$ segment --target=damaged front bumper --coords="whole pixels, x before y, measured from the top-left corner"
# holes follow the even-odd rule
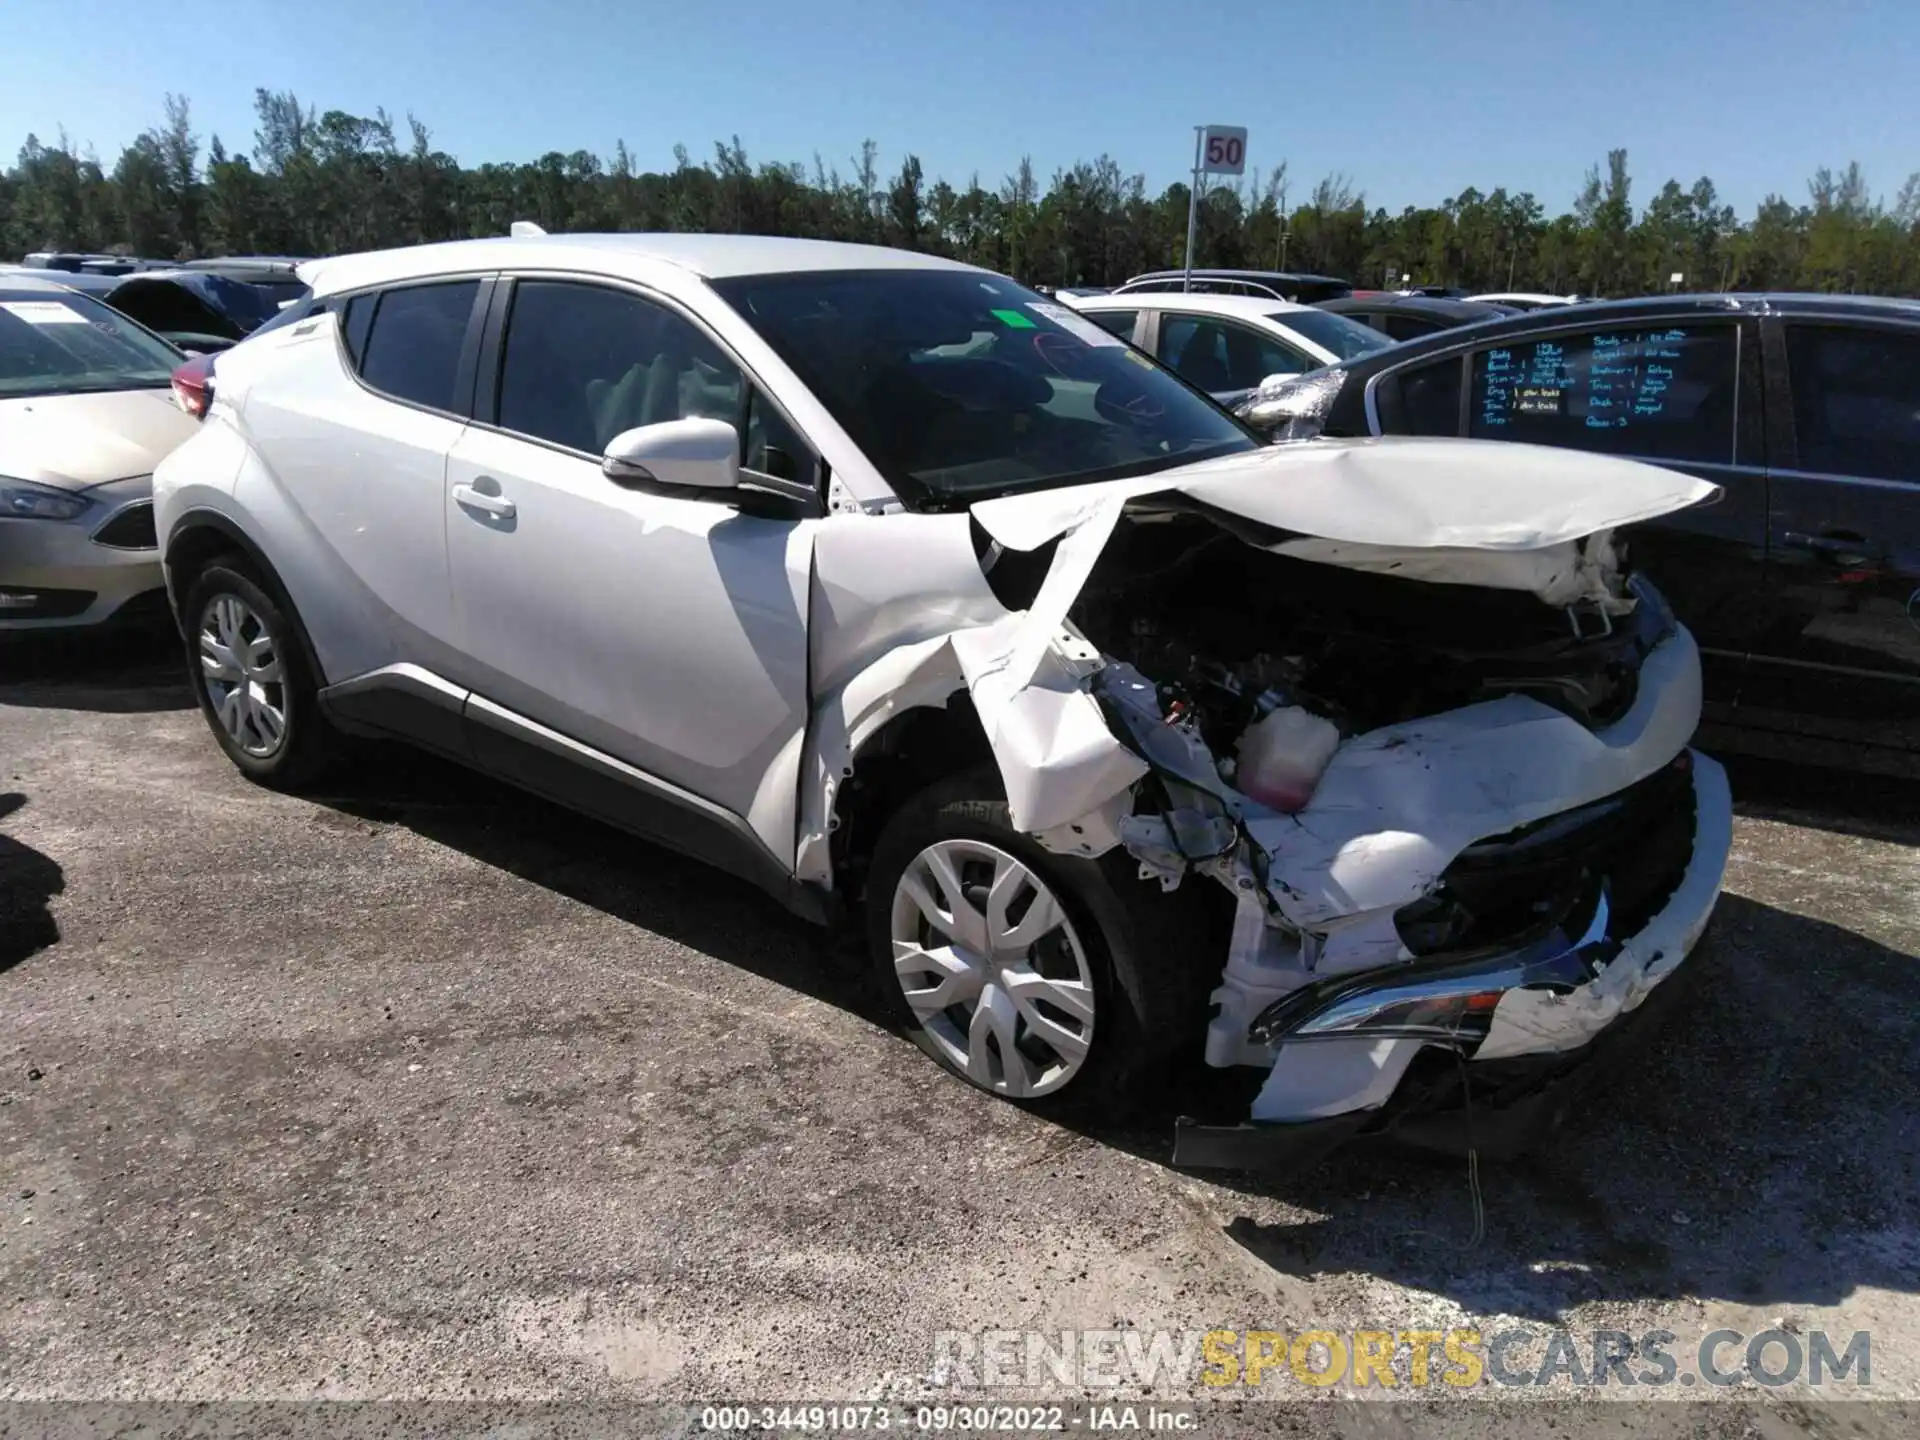
[[[1274,1066],[1252,1107],[1253,1123],[1221,1126],[1182,1120],[1176,1136],[1175,1163],[1193,1167],[1265,1168],[1303,1165],[1362,1134],[1391,1134],[1411,1142],[1450,1148],[1468,1145],[1491,1156],[1514,1154],[1559,1122],[1587,1082],[1672,1002],[1674,977],[1698,946],[1718,897],[1731,841],[1731,804],[1725,773],[1715,762],[1690,750],[1680,758],[1692,791],[1690,853],[1664,898],[1635,893],[1625,905],[1614,903],[1615,876],[1590,874],[1578,899],[1544,932],[1508,946],[1463,954],[1440,953],[1303,987],[1264,1008],[1248,1027],[1248,1042],[1274,1048]]]

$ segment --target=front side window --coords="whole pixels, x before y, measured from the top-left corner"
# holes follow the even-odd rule
[[[1472,437],[1526,442],[1664,460],[1729,464],[1734,454],[1734,428],[1738,411],[1737,332],[1732,324],[1684,325],[1634,326],[1505,343],[1474,353],[1467,433]]]
[[[907,503],[925,509],[955,508],[988,495],[1138,474],[1257,446],[1251,433],[1090,319],[1008,280],[974,271],[930,268],[727,277],[709,283],[768,342]]]
[[[1214,394],[1255,388],[1269,375],[1293,375],[1318,367],[1320,362],[1273,337],[1240,325],[1210,317],[1168,314],[1161,321],[1160,358],[1195,387]]]
[[[471,280],[394,288],[379,294],[360,360],[360,374],[367,385],[397,399],[443,411],[456,412],[464,408],[455,390],[461,354],[479,283]]]
[[[1088,318],[1104,329],[1124,339],[1131,339],[1136,326],[1138,310],[1098,310],[1087,312]]]
[[[506,429],[597,457],[618,434],[633,428],[687,418],[714,418],[739,426],[744,376],[705,334],[680,315],[627,292],[572,282],[522,281],[516,284],[507,325],[499,388],[497,423]]]
[[[1819,473],[1905,481],[1920,485],[1920,331],[1835,325],[1789,324],[1786,331],[1799,469]]]
[[[173,368],[183,361],[182,354],[115,311],[78,293],[0,290],[0,396],[6,398],[167,387]]]

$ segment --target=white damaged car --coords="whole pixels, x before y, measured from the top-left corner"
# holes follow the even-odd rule
[[[158,534],[195,684],[215,738],[245,774],[297,788],[340,760],[342,733],[405,738],[741,874],[811,918],[864,925],[886,1002],[928,1055],[985,1090],[1033,1104],[1107,1104],[1183,1049],[1259,1078],[1248,1115],[1182,1127],[1177,1158],[1198,1165],[1271,1163],[1367,1130],[1442,1138],[1470,1103],[1480,1145],[1548,1123],[1609,1041],[1668,994],[1710,919],[1731,840],[1724,773],[1688,747],[1701,704],[1697,649],[1647,579],[1629,573],[1616,529],[1715,498],[1711,484],[1630,462],[1525,446],[1410,440],[1265,446],[1197,392],[1091,322],[997,275],[920,254],[755,236],[526,236],[336,258],[301,267],[314,293],[295,318],[225,353],[209,415],[155,475]]]

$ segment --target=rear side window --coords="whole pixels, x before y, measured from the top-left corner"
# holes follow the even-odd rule
[[[1448,358],[1406,370],[1396,377],[1399,412],[1391,433],[1424,436],[1458,437],[1460,431],[1460,405],[1463,367],[1458,353]]]
[[[1626,328],[1516,342],[1480,350],[1473,355],[1467,434],[1476,438],[1519,441],[1653,459],[1715,463],[1732,462],[1738,405],[1737,332],[1731,324]]]
[[[456,392],[460,358],[479,282],[464,281],[391,289],[380,294],[360,358],[360,372],[367,385],[397,399],[443,411],[461,411]],[[349,333],[355,317],[349,305]]]
[[[1395,340],[1407,340],[1430,334],[1445,327],[1427,318],[1403,314],[1389,313],[1383,317],[1383,327],[1386,333]]]
[[[342,315],[341,326],[343,340],[353,364],[358,368],[365,353],[366,341],[372,322],[379,295],[357,295],[347,302]]]
[[[1860,327],[1789,324],[1786,333],[1799,468],[1805,471],[1920,483],[1920,332]]]

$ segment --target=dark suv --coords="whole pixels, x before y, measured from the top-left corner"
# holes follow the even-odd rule
[[[1555,308],[1410,342],[1264,390],[1240,408],[1240,417],[1277,439],[1377,434],[1464,435],[1626,455],[1708,478],[1726,487],[1720,503],[1680,512],[1629,532],[1637,561],[1654,574],[1700,642],[1706,667],[1707,715],[1716,743],[1793,758],[1899,774],[1920,774],[1920,302],[1845,296],[1749,294],[1651,298]]]

